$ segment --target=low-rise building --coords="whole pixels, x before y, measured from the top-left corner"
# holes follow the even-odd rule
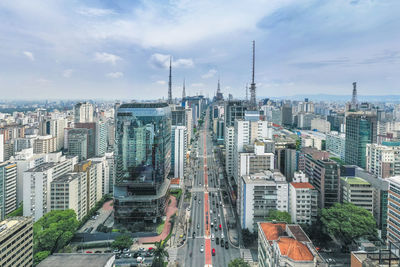
[[[269,222],[258,222],[258,266],[263,267],[279,267],[283,266],[302,267],[328,266],[318,253],[311,241],[300,226],[296,224],[292,224]]]

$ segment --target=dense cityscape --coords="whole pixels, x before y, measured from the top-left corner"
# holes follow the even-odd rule
[[[232,31],[252,38],[244,41],[247,48],[228,62],[229,46],[224,53],[213,47],[202,56],[192,55],[193,59],[176,52],[201,41],[198,36],[179,44],[171,41],[181,30],[181,24],[195,25],[182,11],[198,16],[198,22],[217,35],[222,29],[227,42],[238,38],[225,36],[229,31],[220,25],[209,25],[201,14],[215,6],[206,1],[201,5],[180,1],[164,3],[142,2],[137,6],[120,1],[113,3],[93,1],[91,8],[80,5],[66,21],[75,21],[79,26],[76,34],[49,13],[65,14],[53,5],[43,4],[49,12],[39,11],[30,4],[0,3],[0,25],[0,42],[0,54],[8,68],[0,73],[0,266],[76,267],[147,266],[283,267],[400,266],[400,96],[397,89],[399,54],[389,47],[400,35],[385,39],[373,38],[376,42],[370,53],[360,50],[368,59],[355,63],[344,57],[312,62],[313,52],[307,51],[310,61],[299,63],[276,62],[278,73],[284,65],[297,66],[299,71],[287,73],[295,82],[266,78],[271,58],[265,52],[268,43],[265,36],[253,29],[268,29],[268,40],[278,34],[268,19],[293,31],[293,24],[306,22],[295,8],[314,8],[320,13],[339,8],[346,12],[356,12],[356,20],[362,21],[377,10],[385,10],[387,16],[378,15],[368,23],[352,28],[362,44],[370,33],[391,34],[379,30],[388,24],[400,25],[399,4],[379,3],[369,0],[367,5],[361,1],[337,1],[341,4],[291,3],[286,4],[256,3],[254,8],[235,4],[220,17],[228,24],[245,24]],[[129,51],[143,55],[156,49],[163,52],[152,53],[149,62],[128,67],[127,59],[110,53],[96,51],[89,65],[77,61],[69,48],[92,46],[92,40],[111,49],[123,54],[133,44],[142,48]],[[61,86],[59,78],[35,80],[37,87],[24,84],[36,74],[50,74],[54,68],[37,51],[50,48],[63,56],[54,61],[57,66],[75,61],[83,68],[63,68]],[[46,31],[30,36],[31,48],[18,48],[26,29],[36,27],[35,19]],[[334,27],[329,22],[340,21],[344,18],[333,12],[325,20],[317,17],[325,31]],[[252,26],[245,23],[236,11],[241,6],[244,13],[252,11],[257,18]],[[56,20],[54,25],[66,27],[61,33],[42,21],[39,14]],[[162,28],[150,37],[144,32],[150,28],[146,20]],[[10,57],[17,54],[29,62],[14,66]],[[318,38],[330,40],[329,35],[313,29],[318,37],[311,49],[317,49]],[[171,25],[156,16],[164,12],[176,19]],[[277,51],[290,51],[293,44],[281,42]],[[377,88],[376,77],[369,72],[372,68],[379,74],[383,84]],[[135,80],[125,80],[130,90],[116,80],[135,75]],[[126,14],[143,19],[143,24],[125,19]],[[113,39],[107,31],[116,28],[119,35]],[[199,76],[195,69],[202,64],[206,72]],[[337,44],[337,50],[343,51],[350,43]],[[333,65],[336,70],[326,71],[327,65]],[[214,4],[219,11],[227,5]],[[62,40],[53,42],[52,33]],[[194,27],[197,35],[206,34]],[[162,30],[169,32],[172,36],[164,36]],[[16,83],[10,82],[12,77],[18,77]],[[133,30],[132,35],[120,32]],[[78,54],[87,55],[83,48]],[[299,45],[311,35],[310,31]],[[340,80],[338,73],[347,77]]]

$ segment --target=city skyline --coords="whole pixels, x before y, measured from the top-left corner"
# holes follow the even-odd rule
[[[227,3],[173,1],[167,4],[152,1],[140,2],[133,4],[123,1],[91,1],[84,3],[74,3],[63,1],[55,3],[7,2],[0,3],[0,37],[0,55],[3,63],[0,69],[0,82],[2,90],[4,99],[60,99],[64,98],[143,99],[167,98],[169,60],[172,56],[172,98],[180,97],[182,93],[182,82],[186,79],[186,95],[201,93],[211,97],[216,92],[218,76],[221,81],[221,91],[226,95],[231,92],[237,98],[245,98],[245,85],[251,81],[251,42],[256,39],[257,45],[255,79],[258,97],[270,96],[275,97],[302,94],[329,94],[350,95],[351,83],[357,81],[359,95],[396,94],[400,76],[396,67],[400,57],[400,52],[397,47],[400,37],[397,31],[400,21],[397,15],[400,5],[395,1],[338,1],[326,3],[311,0],[305,1],[253,2],[249,3],[233,2],[226,9]]]

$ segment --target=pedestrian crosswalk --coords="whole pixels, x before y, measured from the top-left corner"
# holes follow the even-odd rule
[[[253,259],[251,253],[249,249],[240,249],[240,251],[241,257],[245,260],[243,261],[249,262],[253,262]]]

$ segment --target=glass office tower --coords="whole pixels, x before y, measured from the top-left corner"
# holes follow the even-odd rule
[[[169,180],[167,179],[171,166],[171,110],[167,103],[131,103],[120,105],[116,111],[115,136],[115,177],[114,196],[115,222],[124,224],[136,221],[155,222],[164,215],[167,193],[169,186]]]

